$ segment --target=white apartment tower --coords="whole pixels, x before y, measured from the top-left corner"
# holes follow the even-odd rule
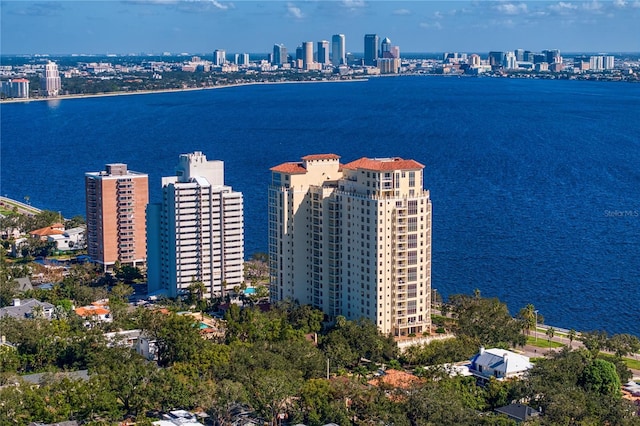
[[[214,61],[213,61],[215,66],[221,66],[227,63],[226,56],[226,51],[224,50],[216,49],[214,52]]]
[[[214,160],[208,161],[203,153],[197,151],[192,153],[180,155],[175,177],[162,177],[162,203],[150,204],[147,209],[148,261],[148,278],[149,292],[163,291],[171,297],[175,297],[195,282],[202,282],[206,287],[205,297],[220,296],[227,290],[243,283],[244,240],[243,195],[224,184],[224,162]]]
[[[60,94],[61,86],[61,80],[56,62],[49,61],[45,66],[44,74],[41,78],[41,86],[44,91],[44,94],[48,97],[55,97]]]
[[[349,319],[369,318],[384,332],[398,337],[430,330],[431,256],[431,204],[429,191],[423,189],[423,165],[415,161],[398,158],[363,158],[343,165],[335,153],[304,156],[301,162],[285,163],[272,168],[269,190],[269,242],[271,295],[272,301],[290,299],[322,309],[331,319],[341,315]]]

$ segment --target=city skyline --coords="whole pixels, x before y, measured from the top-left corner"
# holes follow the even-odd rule
[[[330,40],[333,34],[346,34],[346,52],[364,52],[363,34],[377,34],[381,39],[388,37],[405,52],[435,52],[454,51],[481,52],[522,48],[533,50],[556,48],[562,51],[617,52],[640,52],[640,0],[588,1],[426,1],[403,2],[353,0],[304,2],[288,1],[266,2],[246,1],[232,2],[213,0],[149,0],[145,1],[63,1],[59,2],[3,1],[0,16],[2,23],[0,51],[4,54],[75,54],[184,53],[209,53],[217,49],[233,52],[270,52],[275,44],[284,44],[291,53],[304,41]]]

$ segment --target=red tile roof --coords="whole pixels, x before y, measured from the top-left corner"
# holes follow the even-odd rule
[[[377,386],[383,383],[394,388],[399,388],[406,389],[421,381],[421,379],[414,375],[401,371],[391,369],[387,369],[383,375],[369,381],[367,382],[373,386]]]
[[[84,306],[85,307],[80,307],[75,309],[76,314],[80,316],[85,317],[99,315],[105,315],[110,313],[110,311],[109,310],[102,307]]]
[[[330,154],[317,154],[307,155],[303,157],[302,156],[302,160],[307,161],[316,160],[335,159],[339,159],[340,157],[339,155],[328,153]]]
[[[397,157],[389,159],[372,159],[363,157],[359,159],[343,165],[343,168],[355,170],[356,169],[363,169],[377,171],[410,170],[423,169],[425,166],[414,160],[406,160]]]
[[[53,226],[48,226],[50,227],[41,228],[36,230],[30,231],[29,235],[33,236],[37,236],[41,237],[53,235],[61,235],[65,232]]]
[[[274,172],[284,173],[291,174],[303,174],[308,171],[303,167],[302,167],[301,163],[293,162],[287,162],[289,163],[284,163],[277,166],[271,168],[270,170]]]

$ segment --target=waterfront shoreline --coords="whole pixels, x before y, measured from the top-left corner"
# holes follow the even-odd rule
[[[368,77],[366,78],[340,79],[330,80],[307,80],[297,81],[293,80],[281,81],[268,81],[237,83],[214,86],[176,89],[167,89],[140,91],[124,92],[115,92],[88,94],[61,95],[56,97],[5,99],[1,100],[0,104],[23,103],[47,101],[55,102],[55,101],[79,99],[139,95],[188,92],[229,88],[257,85],[303,84],[310,83],[337,83],[364,82],[368,81]]]

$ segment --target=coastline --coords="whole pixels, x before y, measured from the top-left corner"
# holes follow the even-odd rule
[[[140,95],[196,91],[220,89],[256,85],[302,84],[313,83],[339,83],[362,82],[368,81],[368,78],[355,78],[351,79],[319,80],[307,80],[297,81],[293,80],[281,81],[263,81],[255,82],[237,83],[215,86],[174,89],[148,90],[147,91],[115,92],[88,94],[60,95],[60,96],[48,98],[47,97],[39,98],[21,98],[5,99],[0,101],[0,105],[4,104],[48,101],[55,102],[63,100],[81,99],[105,97]]]

